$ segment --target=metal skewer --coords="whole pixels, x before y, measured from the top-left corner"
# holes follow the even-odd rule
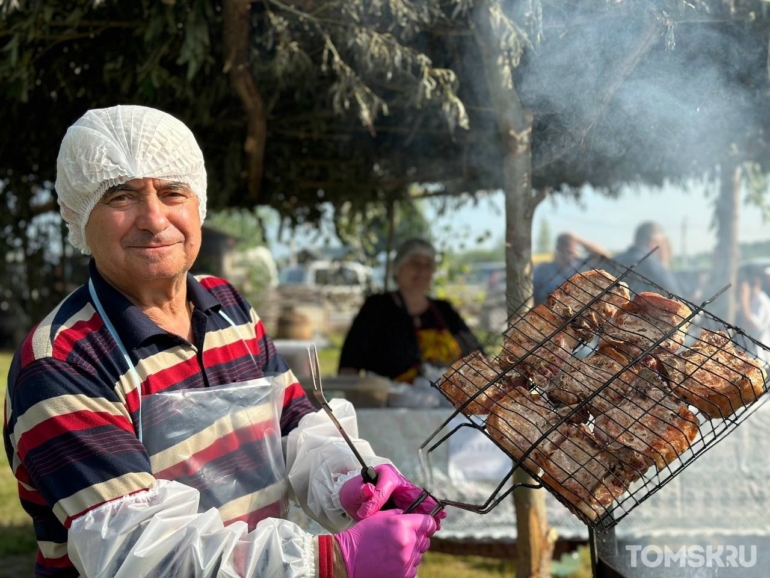
[[[308,349],[308,353],[310,364],[311,377],[313,385],[313,395],[321,407],[326,413],[362,467],[361,474],[364,481],[376,485],[379,474],[370,466],[364,460],[353,441],[349,436],[335,415],[324,395],[317,349],[314,343]],[[404,510],[403,514],[409,514],[422,504],[430,495],[428,491],[424,489],[413,503]],[[391,498],[388,500],[382,509],[392,509],[396,507]],[[444,507],[436,499],[437,505],[430,515],[434,515]]]
[[[313,386],[313,393],[315,398],[326,413],[343,438],[362,467],[361,474],[364,480],[368,483],[376,484],[378,475],[374,469],[366,463],[356,446],[334,414],[324,395],[323,390],[319,359],[316,345],[312,344],[308,349],[311,375]]]

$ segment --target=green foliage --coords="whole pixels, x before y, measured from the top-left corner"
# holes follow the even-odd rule
[[[25,555],[32,558],[37,550],[37,543],[31,521],[28,517],[27,522],[23,524],[11,525],[0,525],[0,560],[10,557]],[[14,489],[14,499],[18,500],[18,496]],[[17,577],[23,574],[16,574]]]
[[[260,251],[254,249],[266,247],[266,227],[276,220],[276,215],[262,206],[254,209],[234,208],[211,212],[207,215],[206,226],[235,237],[237,241],[233,251],[231,269],[227,279],[234,283],[252,305],[259,309],[266,296],[266,291],[273,281],[277,281],[272,259],[264,249]]]
[[[334,219],[337,235],[343,243],[353,249],[353,254],[361,261],[374,265],[387,249],[388,236],[390,228],[390,210],[394,211],[393,220],[394,226],[393,251],[406,239],[417,237],[432,241],[431,226],[424,214],[424,205],[419,201],[407,199],[399,202],[394,201],[390,207],[384,204],[368,204],[361,210],[356,210],[352,203],[346,203],[339,207]]]
[[[246,209],[242,208],[231,208],[212,212],[207,214],[206,225],[237,238],[238,248],[243,249],[266,245],[265,236],[266,227],[275,222],[276,215],[263,208]]]
[[[760,165],[756,163],[746,163],[743,167],[743,173],[746,186],[746,196],[745,201],[747,205],[753,206],[761,211],[762,218],[764,222],[770,221],[770,198],[768,198],[768,191],[770,188],[770,180]]]
[[[71,253],[62,254],[66,236],[53,196],[57,150],[67,127],[89,108],[135,103],[159,107],[185,120],[200,138],[211,180],[210,205],[222,206],[241,184],[240,151],[228,149],[241,115],[239,102],[231,96],[226,78],[221,72],[221,19],[217,1],[197,0],[171,5],[151,0],[129,2],[82,0],[19,2],[19,8],[0,2],[4,14],[0,23],[0,117],[6,137],[0,139],[0,232],[0,254],[16,256],[12,265],[0,258],[0,275],[34,323],[81,280],[76,271],[82,272],[81,258]]]
[[[501,189],[506,161],[497,126],[499,112],[481,65],[481,43],[498,48],[501,82],[514,88],[533,117],[533,186],[570,192],[589,182],[612,193],[627,181],[659,183],[713,170],[728,148],[765,168],[768,155],[759,151],[765,123],[767,13],[762,1],[636,0],[621,3],[490,0],[267,0],[251,3],[251,69],[266,109],[267,139],[260,203],[271,205],[292,223],[319,222],[330,202],[341,233],[369,219],[385,220],[383,205],[408,198],[415,186],[426,195]],[[62,254],[63,234],[52,195],[57,148],[67,127],[88,108],[133,102],[158,107],[178,116],[193,129],[207,158],[210,209],[250,206],[243,153],[246,133],[243,106],[231,88],[224,64],[221,0],[160,1],[154,0],[0,0],[0,119],[4,129],[0,150],[0,253],[14,257],[12,267],[0,259],[0,274],[14,281],[13,292],[36,320],[77,281],[67,275],[76,259]],[[489,17],[494,39],[479,39],[474,17]],[[368,232],[361,249],[371,255],[381,236]],[[651,29],[654,42],[641,50],[639,42]]]

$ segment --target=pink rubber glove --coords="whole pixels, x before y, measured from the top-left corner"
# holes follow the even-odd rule
[[[423,555],[431,544],[429,539],[437,529],[437,523],[432,517],[420,514],[402,514],[401,510],[394,509],[376,513],[347,530],[333,536],[338,544],[348,572],[348,578],[414,578]]]
[[[394,505],[402,510],[407,508],[422,494],[422,489],[414,485],[402,475],[391,465],[380,465],[373,468],[378,474],[376,486],[364,482],[361,474],[347,481],[340,490],[339,495],[340,503],[345,511],[356,521],[366,519],[382,509],[390,497]],[[432,498],[428,497],[415,509],[413,513],[430,514],[437,504]],[[440,529],[440,520],[446,518],[446,512],[441,509],[434,517]]]

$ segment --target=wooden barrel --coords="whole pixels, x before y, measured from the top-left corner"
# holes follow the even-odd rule
[[[305,340],[312,340],[312,326],[310,318],[306,315],[297,311],[293,308],[283,308],[277,322],[275,339]]]

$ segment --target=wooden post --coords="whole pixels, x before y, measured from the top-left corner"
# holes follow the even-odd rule
[[[730,289],[718,299],[714,303],[712,307],[715,313],[729,323],[733,323],[736,317],[737,297],[737,276],[739,260],[738,238],[741,189],[741,166],[731,163],[727,163],[722,168],[720,178],[720,188],[715,206],[715,221],[717,232],[717,244],[714,251],[712,278],[710,284],[711,293],[716,292],[727,284],[731,284]]]
[[[397,202],[394,198],[387,206],[388,212],[388,224],[389,222],[388,236],[386,246],[386,254],[385,273],[383,291],[387,293],[389,290],[391,271],[391,261],[390,256],[393,250],[396,224],[396,218]]]

